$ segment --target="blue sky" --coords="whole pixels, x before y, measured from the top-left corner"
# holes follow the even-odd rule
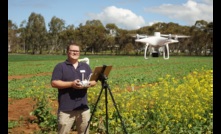
[[[108,23],[114,23],[120,28],[130,30],[139,28],[145,26],[149,26],[157,22],[163,22],[167,23],[172,22],[180,25],[193,26],[197,20],[204,20],[208,22],[213,22],[213,0],[105,0],[65,0],[8,0],[8,19],[10,20],[18,26],[18,27],[24,19],[27,23],[29,17],[32,12],[40,14],[45,18],[46,27],[50,21],[54,16],[61,19],[65,21],[65,25],[73,25],[77,28],[81,22],[83,25],[88,20],[100,20],[104,26]]]

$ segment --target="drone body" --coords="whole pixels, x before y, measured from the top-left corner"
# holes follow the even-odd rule
[[[170,44],[168,43],[176,43],[179,41],[177,40],[170,39],[163,37],[155,37],[153,36],[151,37],[139,39],[134,40],[137,42],[145,43],[149,43],[149,45],[157,47],[161,47],[165,45],[166,43]]]
[[[167,44],[176,43],[180,42],[176,39],[179,38],[186,38],[190,36],[177,36],[176,34],[175,39],[173,39],[171,38],[171,34],[167,35],[161,35],[160,32],[156,32],[155,31],[154,36],[140,37],[142,39],[139,39],[139,38],[134,41],[137,42],[143,43],[145,44],[145,48],[144,57],[146,59],[148,59],[146,55],[148,50],[149,51],[151,56],[152,53],[159,53],[159,48],[163,48],[162,51],[163,51],[163,55],[164,59],[169,59],[169,45]],[[166,36],[170,38],[162,37],[160,36]],[[139,37],[139,36],[140,35],[136,36]]]

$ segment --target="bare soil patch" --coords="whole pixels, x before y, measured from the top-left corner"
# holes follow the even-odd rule
[[[50,75],[53,73],[51,72],[43,72],[45,73],[34,74],[20,75],[8,76],[8,80],[16,79],[29,78],[35,76],[45,76]]]
[[[31,120],[35,118],[36,117],[31,116],[30,113],[32,110],[33,112],[33,107],[35,103],[31,98],[28,98],[17,100],[9,98],[8,99],[8,120],[11,121],[18,121],[19,123],[19,125],[14,128],[8,130],[8,134],[9,133],[15,134],[13,133],[20,134],[30,134],[37,130],[41,130],[40,129],[38,126],[38,124],[32,123],[34,124],[29,123],[28,119],[29,120]]]

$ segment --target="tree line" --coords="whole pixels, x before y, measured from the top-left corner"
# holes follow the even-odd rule
[[[127,30],[119,28],[113,23],[109,23],[104,26],[100,20],[87,20],[84,26],[81,22],[77,28],[73,25],[65,26],[65,21],[57,17],[53,16],[48,24],[49,31],[47,30],[44,18],[41,14],[39,14],[32,12],[29,17],[27,22],[25,19],[19,26],[15,25],[12,20],[8,20],[8,52],[11,53],[39,54],[66,54],[66,47],[69,42],[73,41],[77,43],[81,46],[81,51],[85,54],[102,54],[131,55],[129,54],[138,55],[143,52],[144,45],[139,43],[135,42],[135,38],[131,35],[142,34],[153,35],[155,31],[164,34],[176,34],[189,35],[191,38],[183,39],[179,39],[179,43],[175,45],[170,44],[170,50],[172,55],[178,55],[182,54],[189,55],[212,55],[213,49],[213,22],[208,22],[204,20],[199,20],[195,22],[195,25],[191,26],[182,26],[176,23],[171,22],[167,23],[162,22],[156,23],[151,26],[145,26],[135,30]]]

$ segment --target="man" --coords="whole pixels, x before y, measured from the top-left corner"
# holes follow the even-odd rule
[[[67,46],[67,57],[66,61],[57,64],[54,69],[52,75],[51,82],[51,86],[58,89],[58,133],[61,134],[67,134],[69,133],[74,122],[75,120],[76,122],[76,127],[78,134],[84,134],[84,133],[86,129],[87,128],[87,130],[86,134],[89,134],[89,127],[88,129],[87,126],[90,118],[90,110],[88,106],[87,97],[87,90],[88,88],[96,85],[96,81],[90,81],[88,85],[87,86],[83,85],[83,86],[79,83],[82,79],[82,75],[84,75],[84,78],[88,78],[92,71],[88,64],[82,62],[78,62],[78,61],[80,54],[80,48],[77,44],[73,43],[71,43],[71,44]]]

